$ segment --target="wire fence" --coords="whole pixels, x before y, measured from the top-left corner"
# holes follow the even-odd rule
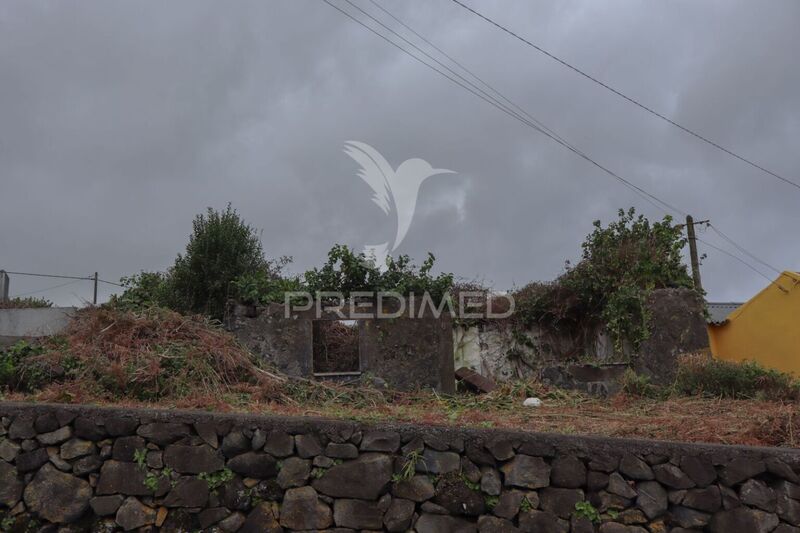
[[[93,275],[85,276],[75,276],[14,271],[0,270],[0,302],[9,300],[10,286],[10,280],[9,276],[21,276],[43,278],[69,280],[55,285],[31,291],[15,294],[13,298],[21,298],[43,293],[61,288],[82,282],[89,281],[93,283],[93,291],[92,304],[97,306],[98,291],[98,287],[100,283],[118,287],[124,287],[119,283],[106,280],[100,278],[96,271]]]

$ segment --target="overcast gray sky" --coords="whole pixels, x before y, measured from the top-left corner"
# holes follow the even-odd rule
[[[296,272],[319,264],[336,241],[358,247],[392,236],[395,224],[370,201],[373,192],[356,176],[356,164],[342,152],[344,141],[355,139],[374,145],[394,166],[413,156],[458,173],[430,178],[420,190],[418,212],[399,250],[422,260],[427,250],[437,255],[439,268],[504,289],[557,276],[566,259],[575,260],[594,219],[615,219],[617,209],[633,205],[652,218],[664,214],[585,161],[457,87],[318,0],[125,2],[4,0],[0,12],[0,269],[85,276],[97,270],[104,279],[168,267],[185,245],[193,216],[208,207],[222,208],[229,202],[253,225],[263,230],[264,249],[271,256],[292,255]],[[543,47],[689,127],[789,178],[800,180],[800,31],[800,4],[794,0],[762,2],[675,0],[667,1],[468,1],[471,5]],[[794,231],[800,224],[800,192],[702,143],[602,89],[447,1],[377,1],[598,161],[698,219],[709,218],[751,252],[779,269],[798,269],[800,253]],[[767,283],[751,269],[702,245],[704,283],[712,300],[747,299]],[[91,284],[82,282],[38,294],[65,305],[91,297]],[[14,276],[11,294],[40,291],[60,281]],[[709,230],[701,239],[728,246]],[[356,0],[364,9],[379,13],[368,0]]]

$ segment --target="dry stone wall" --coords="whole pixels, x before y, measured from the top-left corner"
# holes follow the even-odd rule
[[[190,412],[0,403],[0,527],[5,531],[208,531],[231,532],[328,531],[504,532],[583,533],[731,532],[788,533],[800,531],[800,453],[791,450],[686,444],[534,434],[510,431],[457,429],[385,424],[378,426],[352,422]]]

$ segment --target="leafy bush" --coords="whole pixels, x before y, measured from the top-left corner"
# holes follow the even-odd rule
[[[629,395],[648,398],[656,397],[659,391],[658,387],[652,384],[649,377],[638,374],[632,369],[628,367],[620,380],[620,384],[622,391]]]
[[[234,296],[232,283],[244,275],[271,275],[274,264],[264,258],[261,242],[257,231],[243,221],[236,211],[229,204],[224,211],[216,211],[211,208],[194,218],[192,234],[184,254],[179,254],[174,264],[166,273],[144,272],[121,280],[125,290],[122,295],[113,299],[112,304],[122,309],[140,309],[152,306],[166,307],[184,313],[200,313],[218,319],[223,318],[227,299]]]
[[[577,265],[566,264],[566,271],[553,283],[532,283],[515,294],[518,318],[525,326],[536,323],[558,329],[579,330],[586,326],[604,324],[612,335],[617,353],[621,353],[627,342],[636,350],[649,335],[648,323],[649,319],[645,304],[649,291],[662,288],[692,287],[692,279],[682,261],[681,252],[686,243],[680,226],[674,225],[670,216],[652,224],[642,215],[637,216],[632,208],[626,212],[620,209],[619,219],[604,228],[598,220],[594,222],[594,231],[584,240],[582,258]]]
[[[342,293],[346,299],[354,292],[363,291],[369,292],[392,291],[405,295],[429,293],[433,301],[437,303],[447,296],[453,284],[453,275],[446,272],[434,277],[431,273],[436,257],[429,253],[427,258],[420,267],[415,266],[407,255],[387,259],[386,269],[382,271],[362,253],[356,254],[349,247],[337,244],[329,252],[327,262],[320,268],[307,271],[304,276],[306,288],[311,293],[330,291]]]
[[[235,210],[229,205],[224,211],[219,212],[209,208],[205,215],[198,215],[193,222],[193,232],[183,255],[179,254],[169,274],[171,287],[175,301],[173,307],[180,311],[200,313],[219,319],[224,315],[226,301],[229,296],[229,285],[241,275],[268,269],[268,264],[264,258],[261,242],[257,231],[243,221]]]
[[[754,361],[732,362],[709,358],[683,360],[679,367],[674,387],[676,392],[680,394],[699,395],[739,399],[796,400],[800,399],[800,382],[792,375],[763,367]]]
[[[30,344],[26,341],[20,341],[13,345],[0,351],[0,387],[10,388],[16,386],[19,382],[21,378],[20,374],[21,364],[27,357],[41,353],[41,348]]]

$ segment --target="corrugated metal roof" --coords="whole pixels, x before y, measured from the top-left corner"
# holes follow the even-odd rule
[[[719,325],[724,324],[727,320],[728,315],[741,306],[743,303],[725,302],[708,302],[707,305],[708,314],[707,323],[714,325]]]

